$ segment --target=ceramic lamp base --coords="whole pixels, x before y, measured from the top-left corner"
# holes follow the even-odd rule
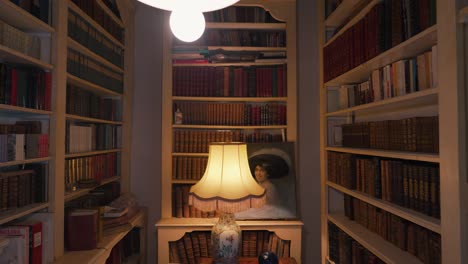
[[[239,251],[241,243],[241,232],[240,228],[236,222],[235,218],[233,213],[221,213],[218,221],[213,227],[211,236],[212,238],[212,245],[214,264],[238,264]]]

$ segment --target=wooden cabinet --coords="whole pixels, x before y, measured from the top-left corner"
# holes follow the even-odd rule
[[[466,103],[459,100],[466,84],[457,77],[463,67],[461,27],[456,21],[458,10],[462,10],[462,1],[416,1],[418,8],[409,6],[409,1],[341,1],[329,17],[324,15],[325,6],[334,1],[322,1],[320,42],[321,72],[321,110],[322,218],[322,236],[328,238],[328,242],[322,244],[323,263],[337,261],[337,251],[360,247],[386,263],[462,263],[466,261],[466,255],[460,247],[468,238],[464,231],[466,191],[464,173],[465,167],[460,161],[465,155],[464,138],[459,136],[464,133],[465,114],[457,110]],[[431,120],[427,132],[422,132],[422,120]],[[342,240],[337,240],[335,232],[330,230],[341,231]],[[414,241],[426,246],[415,250]],[[423,147],[423,138],[431,146]],[[344,246],[343,240],[349,241],[349,246]],[[381,229],[390,228],[388,233]],[[418,20],[413,18],[417,12]]]

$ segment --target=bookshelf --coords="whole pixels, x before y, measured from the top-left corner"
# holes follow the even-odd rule
[[[175,241],[181,238],[185,231],[205,230],[217,219],[214,215],[186,210],[186,214],[180,212],[177,197],[181,189],[185,191],[201,177],[204,171],[208,155],[208,143],[218,141],[247,141],[255,136],[258,142],[275,141],[296,141],[297,134],[296,107],[296,40],[295,1],[270,2],[246,0],[235,4],[236,8],[255,9],[269,12],[276,19],[269,18],[255,22],[232,17],[226,11],[224,20],[214,20],[214,15],[206,14],[207,22],[204,37],[190,44],[184,44],[174,40],[167,24],[163,46],[164,50],[163,57],[162,138],[166,139],[162,143],[162,219],[155,224],[158,230],[158,263],[169,263],[169,241]],[[248,54],[261,53],[281,54],[279,59],[257,61],[253,58],[211,62],[205,59],[196,62],[180,59],[179,53],[190,49],[199,50],[204,54],[211,54],[214,61],[220,49],[227,54],[240,57]],[[282,223],[294,232],[293,244],[300,246],[300,236],[302,225],[300,221],[287,220]],[[247,92],[247,74],[258,79],[263,69],[265,81],[258,81],[257,87],[265,83],[263,90]],[[183,120],[181,124],[175,124],[174,120],[175,104],[183,112]],[[265,229],[273,231],[278,230],[277,221],[261,221]],[[249,109],[263,110],[264,116],[256,120],[249,114]],[[300,251],[296,250],[294,258],[300,259]],[[215,84],[214,79],[223,80],[222,87],[220,83]],[[242,90],[241,77],[245,81]],[[193,141],[193,144],[182,143],[186,141]],[[265,84],[270,78],[270,86]],[[277,78],[274,84],[273,75]],[[191,149],[189,145],[197,147]]]
[[[2,125],[14,126],[18,122],[28,121],[36,125],[40,123],[40,134],[47,138],[48,151],[39,150],[40,156],[28,155],[28,148],[24,158],[10,159],[0,162],[1,172],[15,168],[30,168],[35,170],[38,179],[45,177],[46,186],[40,188],[46,198],[15,208],[3,208],[0,217],[0,224],[4,226],[24,217],[36,217],[45,223],[43,231],[44,254],[48,263],[65,260],[76,259],[80,262],[104,263],[116,244],[136,226],[141,230],[141,250],[136,258],[145,263],[146,219],[146,211],[142,210],[128,225],[114,233],[106,234],[103,241],[96,250],[76,252],[67,252],[65,246],[65,218],[68,203],[81,198],[94,190],[94,188],[72,189],[65,183],[70,183],[70,170],[68,160],[91,160],[90,157],[107,156],[119,156],[120,161],[107,161],[108,167],[115,167],[95,187],[99,187],[111,183],[120,182],[122,194],[128,193],[130,189],[129,157],[131,142],[130,138],[133,79],[133,58],[132,54],[133,46],[133,33],[130,29],[123,39],[122,31],[133,28],[134,2],[125,0],[115,2],[120,12],[121,19],[112,12],[104,1],[47,1],[18,1],[0,0],[0,20],[22,32],[14,32],[17,39],[2,38],[0,45],[0,57],[3,64],[22,65],[42,74],[28,82],[24,92],[21,80],[31,78],[18,67],[17,96],[13,101],[6,92],[17,91],[1,85],[0,117]],[[70,124],[76,124],[93,129],[97,127],[105,128],[106,132],[102,133],[99,141],[103,142],[112,138],[112,142],[106,142],[101,146],[92,146],[85,150],[69,151],[70,135],[68,131]],[[75,61],[70,62],[70,50],[75,51],[92,66],[85,71],[77,71]],[[101,109],[92,111],[89,101],[90,97],[99,102]],[[2,68],[2,84],[6,83],[6,69]],[[93,173],[88,169],[87,177],[95,177],[98,173]],[[80,32],[75,26],[76,19],[80,19]],[[69,90],[68,86],[79,87],[79,92]],[[91,7],[99,16],[90,15]],[[76,144],[83,144],[82,134],[79,139]],[[4,23],[1,31],[6,33]],[[22,2],[20,7],[13,2]],[[22,134],[14,131],[8,134]],[[38,94],[33,93],[33,89],[37,89]],[[93,141],[91,145],[100,145]],[[10,42],[16,40],[16,45]],[[32,132],[26,132],[26,137]]]
[[[429,259],[435,263],[462,263],[468,260],[463,248],[467,241],[466,230],[466,184],[464,159],[466,159],[465,132],[466,112],[458,110],[466,107],[466,83],[461,76],[467,59],[460,56],[463,45],[463,25],[466,15],[466,1],[417,1],[420,16],[417,22],[397,21],[411,15],[411,10],[405,5],[406,1],[360,1],[344,0],[326,19],[324,11],[328,1],[322,1],[319,13],[321,33],[319,40],[320,46],[321,142],[321,177],[322,217],[322,263],[333,263],[337,257],[336,250],[347,250],[346,246],[338,245],[330,230],[331,223],[385,263],[429,263]],[[376,75],[393,67],[392,79],[399,80],[398,61],[413,61],[415,57],[422,58],[421,53],[427,57],[433,55],[430,60],[433,73],[430,85],[418,83],[423,89],[413,89],[410,81],[403,86],[405,91],[391,95],[381,93],[380,87],[393,89],[402,85],[391,81],[387,87],[377,80],[386,74]],[[404,143],[400,146],[376,145],[379,139],[394,143],[395,138],[417,140],[426,136],[422,133],[412,132],[411,118],[437,116],[438,120],[434,126],[432,139],[439,144],[433,151],[423,152],[405,149]],[[382,29],[371,25],[375,9],[384,14],[388,8],[401,8],[410,12],[389,16],[390,27],[393,32],[386,40],[390,42],[372,54],[374,35]],[[331,144],[342,131],[343,139],[351,134],[340,124],[361,124],[364,130],[354,130],[364,141],[371,140],[368,146],[349,146],[350,141]],[[409,233],[394,239],[378,230],[383,224],[374,224],[384,213],[404,227],[391,228],[398,234],[402,228]],[[348,61],[349,55],[341,53],[333,57],[341,40],[353,34],[348,40],[359,46],[365,46],[364,55],[356,51],[352,61]],[[392,123],[406,123],[405,129],[411,133],[402,136],[392,129],[390,133],[381,130],[375,135],[375,126]],[[425,239],[424,243],[431,251],[410,247],[414,238],[409,229],[417,228]],[[439,190],[440,194],[417,183],[411,185],[405,178],[419,170],[425,171],[424,177],[413,174],[414,179],[427,180],[428,184]],[[327,65],[334,62],[348,64],[341,69]],[[335,157],[340,157],[344,170],[338,170]],[[424,205],[410,202],[416,198],[430,203]],[[395,175],[392,183],[385,182],[388,174]],[[440,219],[437,212],[432,216],[427,207],[440,211]],[[403,31],[395,30],[395,23],[402,26]],[[360,100],[351,100],[353,95],[362,96]],[[403,164],[403,169],[388,164]],[[413,67],[406,62],[405,70]],[[386,196],[390,185],[391,197]],[[422,70],[427,64],[418,64]],[[366,122],[371,130],[366,130]],[[409,144],[414,141],[402,141]],[[337,61],[326,61],[331,58]],[[418,78],[424,75],[418,73]]]

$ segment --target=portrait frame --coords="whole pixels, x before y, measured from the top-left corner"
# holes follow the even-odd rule
[[[246,211],[236,213],[236,219],[243,220],[285,220],[283,219],[293,220],[298,219],[297,205],[296,184],[295,142],[273,142],[271,143],[247,143],[247,153],[249,160],[249,164],[252,176],[260,185],[266,189],[267,203],[261,208],[252,208]],[[263,167],[263,165],[267,166],[266,170],[268,176],[269,184],[260,183],[256,178],[254,169],[258,166]],[[274,199],[269,199],[269,193],[274,193]],[[272,192],[270,188],[274,188]]]

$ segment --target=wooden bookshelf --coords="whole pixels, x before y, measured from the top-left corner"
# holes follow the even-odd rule
[[[112,182],[119,181],[121,177],[120,176],[116,176],[114,177],[113,177],[105,179],[102,180],[101,184],[100,184],[93,188],[85,188],[81,189],[71,192],[67,192],[64,199],[66,202],[83,196],[87,194],[91,191],[95,189],[97,187],[105,185]]]
[[[121,152],[123,150],[119,149],[110,149],[108,150],[91,151],[87,152],[73,153],[66,154],[65,158],[71,158],[88,156],[99,155],[111,153]]]
[[[50,70],[53,69],[53,65],[36,58],[32,57],[20,52],[10,48],[3,45],[0,45],[0,58],[1,60],[10,62],[17,63],[25,64],[41,68],[46,70]]]
[[[56,30],[50,25],[35,17],[31,14],[20,7],[16,5],[10,1],[6,0],[0,0],[0,15],[1,19],[9,24],[14,26],[24,31],[32,32],[47,33],[52,33]]]
[[[121,125],[124,123],[120,121],[113,121],[101,119],[86,117],[76,115],[68,114],[66,115],[67,119],[79,121],[97,123],[107,124],[116,125]]]
[[[20,208],[10,209],[11,210],[2,211],[0,214],[0,224],[4,224],[16,219],[23,217],[35,212],[46,209],[49,207],[49,203],[34,203],[36,204],[31,204]]]
[[[123,95],[98,85],[92,83],[86,80],[84,80],[80,78],[70,74],[67,74],[67,79],[68,83],[78,86],[83,89],[93,92],[99,95],[106,96],[112,96],[119,97]]]

